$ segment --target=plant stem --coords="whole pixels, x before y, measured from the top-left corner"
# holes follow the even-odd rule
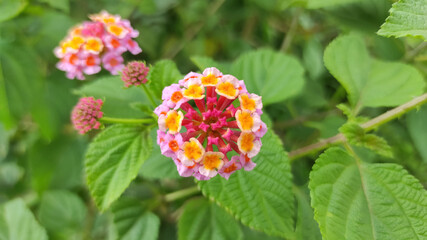
[[[157,106],[150,91],[149,91],[145,85],[146,84],[141,84],[142,87],[144,91],[149,99],[150,102],[155,109]]]
[[[290,46],[296,31],[298,20],[299,16],[301,12],[301,9],[297,9],[292,19],[288,32],[283,40],[280,50],[281,52],[286,53],[288,50]]]
[[[417,107],[422,105],[427,102],[427,93],[415,98],[410,101],[390,110],[379,116],[367,122],[360,125],[364,130],[366,132],[370,131],[400,116]],[[291,162],[297,159],[310,154],[320,151],[329,147],[346,141],[346,137],[340,133],[339,134],[324,140],[319,141],[318,143],[312,144],[296,150],[290,152],[288,155]]]
[[[151,118],[139,119],[131,119],[115,118],[107,117],[103,117],[99,119],[101,122],[108,123],[117,123],[132,124],[136,124],[151,123],[155,121]]]
[[[194,194],[198,192],[199,192],[199,190],[197,186],[196,186],[181,190],[171,193],[165,195],[164,198],[166,202],[171,202],[176,200],[182,198],[193,195]]]

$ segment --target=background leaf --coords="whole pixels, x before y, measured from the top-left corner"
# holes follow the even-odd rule
[[[178,222],[178,240],[205,240],[228,239],[243,239],[242,232],[238,223],[233,217],[215,204],[203,198],[187,201],[184,210]]]
[[[401,0],[393,4],[390,10],[390,16],[386,20],[386,21],[378,32],[378,34],[389,37],[391,36],[398,37],[412,36],[416,37],[420,37],[427,41],[427,0]]]
[[[122,125],[114,125],[109,127],[99,134],[90,145],[86,155],[85,168],[87,183],[92,196],[97,206],[103,211],[107,209],[123,192],[127,188],[130,183],[136,176],[141,166],[150,154],[152,147],[152,143],[149,137],[149,133],[145,127]]]
[[[84,202],[75,194],[71,192],[63,190],[54,190],[45,192],[41,201],[38,215],[41,222],[46,229],[55,235],[65,238],[78,235],[84,226],[87,212]]]
[[[150,73],[148,77],[150,81],[150,84],[149,88],[158,99],[161,99],[162,92],[164,87],[171,85],[173,83],[178,83],[178,81],[182,79],[182,75],[177,68],[176,64],[170,60],[160,60],[151,68]]]
[[[315,218],[319,224],[324,239],[359,239],[363,240],[376,239],[423,239],[427,237],[427,192],[417,180],[406,172],[401,166],[394,164],[372,164],[361,162],[339,148],[331,148],[317,159],[310,176],[309,187],[311,191],[312,205],[315,210]]]
[[[159,230],[160,224],[160,220],[154,213],[148,212],[141,202],[131,199],[124,199],[126,200],[121,200],[114,204],[112,209],[114,217],[114,225],[118,233],[119,239],[124,240],[154,240],[158,239]]]
[[[286,237],[288,234],[293,232],[293,217],[294,201],[292,193],[292,177],[290,171],[289,161],[278,137],[269,129],[267,133],[263,138],[263,145],[261,151],[253,160],[257,165],[252,171],[247,172],[243,170],[237,171],[227,180],[218,176],[208,181],[200,181],[198,183],[204,195],[212,199],[246,225],[257,230],[262,231],[270,235]]]
[[[149,102],[142,89],[138,87],[130,87],[129,89],[125,89],[122,81],[120,76],[112,76],[108,77],[103,77],[89,83],[74,91],[77,94],[81,96],[91,96],[105,100],[102,110],[106,116],[110,117],[129,118],[140,118],[145,116],[142,112],[135,109],[131,107],[131,104],[136,102],[147,103]]]
[[[17,15],[27,6],[28,2],[27,0],[2,0],[0,3],[0,22],[10,19],[16,16]]]
[[[31,211],[28,209],[23,200],[19,199],[15,199],[8,202],[1,206],[0,211],[0,239],[5,240],[19,240],[23,239],[42,240],[47,240],[48,238],[46,232],[39,224],[34,217]]]
[[[231,71],[239,80],[244,80],[247,87],[248,91],[261,95],[263,98],[263,104],[266,105],[283,101],[298,94],[302,89],[304,85],[304,69],[296,58],[266,49],[254,51],[242,55],[232,64]]]
[[[408,114],[406,120],[407,118],[407,127],[409,131],[410,135],[413,140],[414,144],[416,148],[420,154],[423,160],[423,161],[427,163],[427,150],[426,146],[427,140],[427,126],[425,122],[427,118],[427,106],[423,106],[425,107],[421,107],[418,111],[413,111]]]
[[[343,86],[349,95],[349,100],[353,105],[373,107],[386,106],[395,106],[410,100],[414,97],[421,94],[425,85],[422,76],[414,67],[400,63],[396,63],[385,62],[373,59],[369,55],[368,51],[362,37],[353,34],[338,37],[326,48],[324,56],[325,65],[331,73]]]

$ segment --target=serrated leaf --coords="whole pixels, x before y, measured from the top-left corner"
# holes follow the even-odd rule
[[[378,32],[379,35],[390,37],[390,36],[399,37],[411,36],[416,37],[420,37],[427,41],[427,0],[400,0],[392,5],[392,7],[390,10],[390,16],[386,20],[386,21]]]
[[[114,226],[116,229],[120,240],[154,240],[158,239],[159,230],[160,224],[160,220],[158,216],[150,212],[147,212],[145,207],[142,204],[142,203],[132,199],[125,199],[121,200],[114,205],[112,209],[114,217]]]
[[[41,201],[38,215],[41,223],[45,226],[47,230],[51,232],[55,235],[64,236],[77,232],[83,227],[87,212],[86,207],[81,199],[75,194],[71,192],[63,190],[52,190],[44,193]]]
[[[10,19],[18,15],[27,6],[28,2],[27,0],[2,0],[0,3],[0,22]]]
[[[91,96],[105,100],[103,105],[102,110],[106,116],[111,117],[117,117],[140,118],[146,115],[142,113],[142,112],[131,107],[131,103],[139,102],[143,103],[147,103],[149,102],[142,89],[138,87],[131,87],[127,89],[124,86],[123,82],[120,78],[120,76],[111,76],[107,77],[102,77],[98,79],[84,85],[80,88],[73,92],[81,96]]]
[[[23,200],[19,199],[9,201],[0,207],[0,240],[22,240],[26,239],[37,240],[47,240],[48,238],[45,230],[39,224],[34,217],[31,211],[28,209]]]
[[[178,240],[205,240],[228,239],[242,239],[243,235],[238,222],[226,212],[215,204],[203,198],[191,200],[185,205],[184,211],[178,221]]]
[[[151,68],[150,73],[148,77],[150,81],[149,89],[153,92],[154,96],[161,100],[163,88],[170,85],[173,83],[178,83],[178,81],[182,79],[182,75],[173,61],[169,60],[160,60]]]
[[[426,146],[427,140],[427,127],[426,123],[427,115],[427,106],[423,106],[417,111],[413,111],[409,113],[408,114],[406,120],[407,124],[406,124],[409,131],[411,137],[416,148],[420,154],[423,160],[423,161],[427,163],[427,150]]]
[[[290,172],[290,164],[286,153],[283,149],[280,139],[269,129],[267,133],[262,139],[263,145],[260,152],[253,160],[257,165],[252,171],[239,170],[235,173],[227,180],[218,176],[208,181],[200,181],[198,184],[204,195],[216,201],[220,206],[224,208],[238,219],[245,225],[273,236],[279,236],[284,237],[293,232],[294,224],[293,216],[294,202],[292,191],[292,176]]]
[[[353,34],[338,37],[326,48],[324,56],[325,65],[331,73],[341,84],[346,90],[349,95],[349,100],[353,107],[368,107],[395,106],[403,103],[422,93],[425,84],[421,75],[414,67],[402,63],[392,62],[385,62],[373,59],[369,55],[362,37]]]
[[[381,155],[388,157],[392,157],[393,155],[392,148],[388,144],[386,140],[380,137],[373,134],[369,134],[365,133],[364,129],[355,123],[350,122],[345,124],[339,129],[341,133],[343,133],[347,139],[349,143],[358,146],[362,146],[372,150],[376,152]]]
[[[145,127],[122,125],[112,125],[99,134],[90,145],[86,154],[85,165],[85,170],[87,183],[92,196],[98,208],[102,211],[106,210],[124,191],[128,186],[132,180],[136,177],[140,167],[151,153],[152,143],[149,137],[149,133]]]
[[[310,176],[309,187],[311,191],[312,206],[315,210],[315,218],[319,224],[323,239],[350,239],[354,240],[387,239],[399,239],[404,240],[427,239],[427,192],[418,181],[400,166],[395,164],[371,164],[355,159],[342,149],[332,147],[317,159]]]
[[[242,55],[232,64],[231,73],[241,80],[244,80],[249,91],[260,95],[263,99],[263,104],[266,105],[283,101],[300,93],[304,85],[304,69],[297,59],[291,56],[265,49],[252,51]]]
[[[153,148],[151,154],[141,168],[139,174],[143,177],[149,179],[177,179],[181,178],[178,173],[177,168],[172,159],[164,156],[161,153],[160,146],[157,144],[153,144]],[[157,134],[156,129],[152,129],[150,133],[150,137],[152,142],[157,142]]]

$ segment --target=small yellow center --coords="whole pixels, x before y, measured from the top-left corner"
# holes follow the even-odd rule
[[[218,80],[215,76],[216,75],[210,74],[205,77],[202,77],[201,80],[203,85],[210,85],[215,86],[217,84]]]
[[[190,99],[195,99],[202,98],[203,96],[203,88],[201,86],[194,84],[192,85],[190,85],[184,92],[184,96]]]
[[[114,35],[118,37],[119,36],[123,33],[124,29],[124,28],[117,25],[111,25],[108,27],[108,31]]]
[[[250,112],[242,111],[244,112],[239,112],[237,115],[237,122],[238,120],[243,131],[248,131],[252,129],[254,122],[253,117],[252,117]]]
[[[113,17],[106,17],[101,20],[106,24],[110,24],[115,23],[115,18]]]
[[[241,103],[241,107],[244,109],[250,110],[251,111],[255,111],[256,109],[256,107],[255,100],[249,98],[249,96],[245,94],[244,94],[240,96]]]
[[[165,121],[166,123],[166,127],[172,132],[178,132],[180,128],[181,118],[181,117],[176,111],[172,111],[168,113]]]
[[[206,154],[203,161],[204,167],[205,168],[209,170],[211,170],[217,168],[218,168],[221,163],[221,160],[219,156],[215,154],[211,154],[211,155]]]
[[[245,152],[248,152],[252,150],[254,146],[254,144],[255,136],[251,133],[242,133],[242,135],[240,137],[240,149]]]
[[[224,83],[220,83],[217,87],[217,90],[219,94],[224,95],[231,97],[235,97],[237,93],[237,91],[233,84],[229,82],[222,82]]]
[[[74,36],[69,42],[68,46],[72,48],[72,49],[76,49],[76,50],[80,48],[80,46],[84,43],[84,39],[82,37],[78,36]]]
[[[184,143],[184,147],[183,148],[185,156],[189,159],[196,160],[200,159],[202,156],[203,152],[199,145],[196,141],[192,140],[189,141],[191,142],[188,142]]]
[[[89,51],[100,52],[102,50],[103,46],[102,42],[98,39],[96,38],[91,38],[89,39],[88,39],[85,45],[85,49]]]

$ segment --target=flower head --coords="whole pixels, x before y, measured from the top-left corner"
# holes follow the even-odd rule
[[[124,67],[122,55],[124,52],[128,51],[135,55],[143,51],[133,39],[139,35],[139,32],[133,29],[128,20],[122,19],[117,15],[112,15],[103,10],[101,13],[90,16],[91,22],[84,22],[74,27],[69,31],[67,36],[60,42],[59,46],[55,48],[54,53],[60,60],[57,65],[58,69],[66,72],[66,76],[71,79],[76,78],[80,80],[85,80],[84,74],[90,75],[98,73],[101,69],[101,62],[106,70],[110,71],[112,75],[117,75]]]
[[[101,123],[97,120],[103,116],[103,112],[101,110],[103,103],[102,99],[95,99],[92,97],[83,97],[79,101],[72,111],[71,120],[76,130],[78,130],[80,134],[84,134],[89,131],[93,129],[99,129]]]
[[[180,175],[184,177],[193,176],[199,180],[207,180],[218,175],[228,179],[230,175],[242,168],[247,171],[252,170],[256,165],[252,160],[259,152],[262,146],[261,137],[267,132],[267,126],[261,121],[262,107],[262,98],[255,94],[248,93],[244,82],[231,75],[224,75],[217,69],[212,67],[204,70],[202,74],[191,72],[176,84],[172,84],[164,89],[162,96],[163,103],[155,109],[155,113],[159,116],[158,121],[159,126],[157,143],[160,145],[162,154],[172,158]]]
[[[149,68],[143,62],[139,61],[133,61],[128,63],[122,71],[122,75],[121,77],[126,87],[133,86],[131,85],[138,86],[147,83],[147,77],[149,70]]]

